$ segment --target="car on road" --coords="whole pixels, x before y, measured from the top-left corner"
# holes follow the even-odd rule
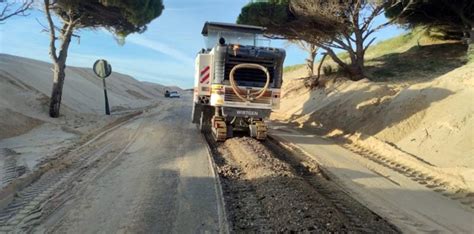
[[[170,98],[180,98],[180,94],[176,91],[171,91],[169,95]]]

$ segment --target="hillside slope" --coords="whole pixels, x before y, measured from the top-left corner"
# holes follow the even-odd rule
[[[0,117],[2,121],[0,125],[0,139],[24,133],[44,122],[58,123],[73,116],[79,117],[79,113],[84,116],[102,115],[104,111],[104,97],[102,85],[102,81],[96,77],[91,69],[72,67],[68,67],[66,71],[66,78],[63,93],[61,111],[63,118],[55,120],[48,117],[48,105],[52,81],[51,64],[30,59],[4,54],[0,54]],[[138,81],[129,76],[114,72],[107,80],[107,86],[109,101],[113,113],[119,111],[150,105],[156,99],[162,97],[165,87],[157,84],[147,83]]]
[[[380,80],[384,82],[373,82],[367,79],[357,82],[339,78],[325,82],[325,87],[309,91],[305,88],[302,79],[295,79],[305,72],[303,67],[286,73],[281,109],[272,115],[274,120],[293,122],[306,129],[328,137],[340,137],[369,149],[376,149],[388,153],[393,149],[453,173],[460,175],[474,185],[474,114],[474,64],[461,65],[462,59],[453,55],[458,53],[459,48],[458,44],[423,45],[417,49],[407,46],[389,56],[393,59],[413,64],[410,68],[381,65],[370,69],[385,69],[385,73],[397,74],[388,79],[372,76],[370,80]],[[410,54],[415,50],[421,51],[420,56],[431,54],[426,61]],[[374,61],[390,55],[380,54],[370,60]],[[442,47],[447,54],[434,51]],[[431,61],[436,61],[430,69]],[[417,74],[424,72],[423,76]]]
[[[12,182],[18,177],[38,171],[38,166],[45,162],[61,156],[63,152],[68,152],[77,144],[100,132],[125,120],[147,106],[160,104],[163,98],[163,92],[166,87],[156,84],[141,82],[136,80],[129,76],[114,72],[107,80],[107,88],[112,113],[110,117],[104,114],[104,100],[102,82],[93,74],[92,69],[72,67],[67,67],[61,107],[60,117],[53,119],[48,116],[49,98],[52,85],[52,77],[51,64],[30,59],[3,54],[0,55],[0,189]]]

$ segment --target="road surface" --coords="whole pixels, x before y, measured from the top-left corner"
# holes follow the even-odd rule
[[[21,204],[22,209],[7,217],[0,229],[4,231],[30,230],[32,231],[70,233],[115,233],[120,232],[161,233],[224,232],[223,210],[216,179],[205,142],[190,120],[191,103],[189,98],[164,100],[156,107],[149,110],[75,150],[65,157],[69,160],[66,167],[51,175],[52,171],[47,173],[37,182],[29,187],[37,187],[41,191],[34,195],[34,200],[20,199],[15,204]],[[48,176],[56,179],[47,181]]]
[[[413,233],[421,232],[440,233],[472,233],[474,229],[474,214],[473,209],[428,188],[397,172],[366,159],[340,146],[329,140],[307,133],[303,130],[293,128],[288,126],[275,124],[269,133],[277,139],[292,144],[312,157],[342,186],[357,200],[394,224],[404,232]]]
[[[270,134],[274,139],[265,143],[248,138],[237,138],[211,146],[211,155],[203,137],[190,121],[191,105],[189,94],[184,94],[182,99],[165,99],[138,115],[105,131],[50,163],[45,163],[45,173],[29,185],[15,192],[7,206],[0,204],[0,232],[109,233],[212,233],[227,232],[229,225],[233,231],[249,232],[272,231],[397,232],[470,233],[474,228],[474,214],[471,208],[430,189],[395,171],[377,164],[339,146],[335,143],[290,127],[273,125]],[[309,155],[310,161],[279,148],[280,141],[291,144]],[[210,156],[215,158],[223,184],[221,189]],[[226,212],[222,200],[226,199]]]

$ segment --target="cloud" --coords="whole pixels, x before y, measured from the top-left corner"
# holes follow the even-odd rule
[[[138,36],[133,35],[128,38],[127,39],[127,43],[128,42],[147,48],[151,49],[160,53],[165,54],[175,59],[188,65],[190,65],[194,64],[194,60],[193,58],[178,50],[168,45],[154,40],[150,40],[146,38],[139,36]]]

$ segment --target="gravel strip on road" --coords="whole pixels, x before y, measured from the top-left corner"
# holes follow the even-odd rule
[[[225,143],[217,143],[206,137],[212,149],[214,159],[221,177],[230,229],[234,232],[285,232],[289,231],[334,232],[373,232],[396,233],[401,231],[350,197],[323,175],[315,162],[282,148],[275,142],[268,140],[263,143],[248,137],[228,139]]]

